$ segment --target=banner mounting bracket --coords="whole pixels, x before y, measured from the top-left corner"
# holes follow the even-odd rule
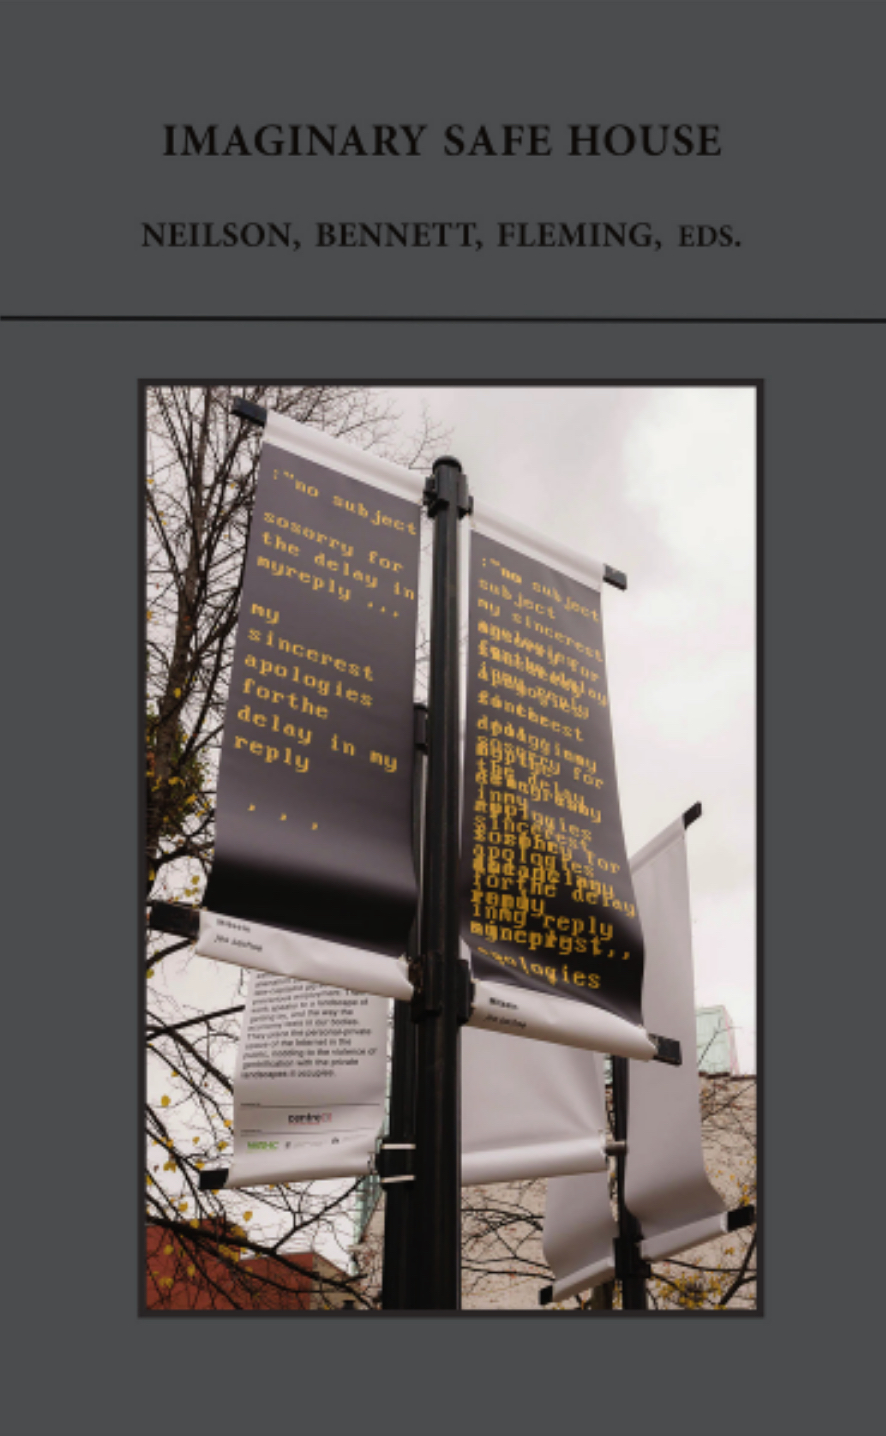
[[[684,829],[687,828],[702,816],[702,805],[700,801],[693,805],[683,813],[682,818]]]
[[[375,1171],[382,1185],[398,1182],[411,1182],[415,1180],[414,1165],[415,1143],[383,1143],[375,1156]]]
[[[454,963],[448,963],[441,952],[431,951],[409,963],[409,976],[415,989],[412,1001],[412,1014],[414,1022],[419,1022],[430,1016],[438,1015],[443,1009],[443,983],[449,975],[455,986],[455,1005],[456,1019],[459,1026],[464,1025],[469,1021],[473,1008],[474,986],[469,965],[459,959]]]
[[[249,400],[239,396],[234,399],[231,410],[232,414],[258,427],[265,428],[267,421],[267,409]]]
[[[474,504],[473,497],[469,492],[467,476],[463,473],[460,461],[449,456],[444,456],[434,461],[432,474],[426,479],[423,498],[429,516],[433,518],[443,508],[452,503],[456,506],[459,519],[473,513]]]
[[[656,1048],[655,1054],[652,1060],[669,1065],[682,1066],[682,1056],[681,1043],[676,1039],[671,1039],[651,1033],[646,1033]]]
[[[149,907],[149,924],[152,929],[196,940],[200,931],[200,917],[198,909],[164,901],[152,901]]]
[[[756,1207],[752,1203],[729,1210],[727,1214],[727,1231],[732,1232],[754,1224],[757,1219]]]
[[[216,1191],[221,1190],[225,1187],[229,1174],[229,1169],[217,1169],[208,1171],[200,1171],[199,1176],[198,1190],[203,1191]]]

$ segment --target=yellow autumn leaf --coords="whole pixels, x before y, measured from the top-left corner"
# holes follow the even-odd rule
[[[147,971],[146,977],[149,979],[155,975],[153,967]]]
[[[252,1211],[248,1211],[243,1214],[243,1220],[248,1221],[252,1219],[253,1215]]]
[[[161,1106],[166,1107],[170,1105],[170,1099],[168,1095],[163,1095],[161,1099]]]

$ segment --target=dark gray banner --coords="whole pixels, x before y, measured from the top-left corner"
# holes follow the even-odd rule
[[[476,975],[586,1002],[641,1024],[643,941],[626,854],[618,799],[598,592],[479,533],[472,534],[461,887],[463,937],[472,950]]]
[[[419,506],[266,443],[263,450],[248,548],[221,758],[215,861],[205,900],[210,910],[397,956],[403,950],[417,901],[411,834],[413,695],[419,544]]]

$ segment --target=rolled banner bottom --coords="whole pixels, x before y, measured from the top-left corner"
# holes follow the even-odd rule
[[[544,1177],[567,1176],[608,1170],[604,1133],[600,1132],[598,1137],[515,1145],[511,1147],[473,1152],[465,1151],[462,1156],[462,1186],[470,1186],[538,1179]]]
[[[195,948],[198,955],[273,974],[383,997],[408,1000],[414,995],[405,957],[394,958],[300,934],[202,910],[200,914],[200,934]]]
[[[474,983],[473,1009],[468,1025],[487,1030],[649,1062],[656,1056],[656,1047],[644,1029],[614,1014],[587,1004],[556,996],[527,991],[513,985],[478,979]]]
[[[361,1132],[351,1139],[309,1141],[287,1150],[235,1154],[225,1185],[226,1189],[362,1177],[368,1175],[372,1168],[377,1133]]]
[[[552,1284],[551,1301],[556,1302],[562,1301],[615,1279],[615,1268],[614,1259],[607,1258],[591,1264],[563,1279]]]
[[[405,956],[396,959],[312,937],[202,910],[196,950],[198,955],[273,974],[403,1001],[410,1001],[414,992]],[[475,979],[470,1027],[649,1062],[656,1056],[656,1047],[644,1029],[617,1015],[584,1003],[521,989],[513,985]]]
[[[642,1257],[648,1261],[662,1260],[698,1245],[708,1242],[728,1232],[728,1213],[724,1211],[695,1222],[660,1234],[642,1241],[640,1249]]]

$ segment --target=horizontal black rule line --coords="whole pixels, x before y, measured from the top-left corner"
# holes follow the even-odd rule
[[[783,325],[873,325],[886,323],[886,316],[640,316],[512,315],[264,315],[223,314],[203,315],[174,314],[168,315],[76,315],[9,314],[0,316],[1,322],[106,323],[260,323],[431,324],[580,324]]]

